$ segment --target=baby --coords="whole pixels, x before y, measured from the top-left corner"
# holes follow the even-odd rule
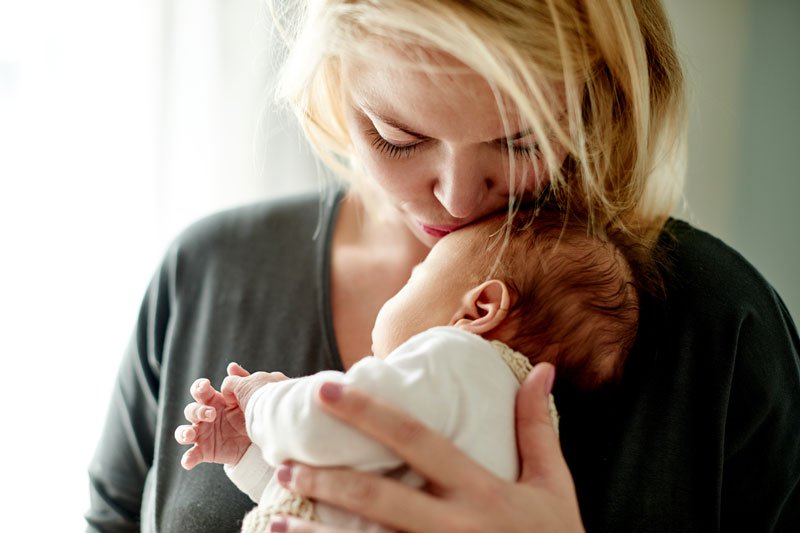
[[[191,393],[199,403],[187,406],[187,418],[194,424],[176,429],[178,443],[195,445],[183,455],[183,466],[189,469],[201,462],[222,462],[233,483],[260,505],[245,517],[244,531],[268,531],[270,517],[280,512],[365,531],[387,530],[336,508],[298,498],[282,488],[272,474],[279,465],[288,460],[319,466],[341,466],[384,473],[419,488],[425,482],[386,448],[323,412],[313,400],[323,382],[337,382],[355,386],[403,409],[448,438],[499,477],[512,481],[518,478],[518,458],[515,439],[514,402],[519,385],[536,362],[553,362],[560,378],[582,389],[592,389],[617,380],[636,334],[638,319],[638,298],[631,271],[620,250],[607,240],[590,237],[585,224],[564,223],[559,213],[542,210],[533,217],[516,216],[509,225],[505,216],[494,216],[447,235],[434,246],[424,261],[415,267],[406,285],[380,309],[372,332],[373,356],[363,358],[346,372],[327,371],[291,380],[279,373],[248,373],[233,363],[219,393],[205,380],[197,380]]]

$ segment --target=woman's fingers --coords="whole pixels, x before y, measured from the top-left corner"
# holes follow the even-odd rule
[[[184,415],[187,420],[192,423],[195,424],[202,422],[211,422],[215,420],[216,416],[216,410],[212,407],[194,402],[191,403],[187,404],[184,410]]]
[[[442,530],[454,530],[447,525],[455,519],[449,511],[447,504],[417,489],[388,478],[345,469],[314,468],[298,464],[287,464],[280,466],[276,474],[278,480],[286,488],[301,495],[326,502],[387,526],[406,531],[429,531],[432,524],[442,525]]]
[[[516,406],[516,421],[517,443],[521,461],[521,469],[520,482],[535,480],[568,480],[571,485],[571,477],[562,453],[557,433],[554,429],[550,408],[549,398],[555,376],[555,368],[548,363],[538,363],[523,383],[517,395]]]
[[[487,471],[438,433],[432,431],[417,419],[384,402],[350,387],[335,383],[324,383],[320,388],[318,397],[326,411],[363,432],[393,451],[428,481],[443,489],[471,486],[475,483],[485,483]]]

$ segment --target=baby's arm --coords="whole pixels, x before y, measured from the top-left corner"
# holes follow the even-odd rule
[[[461,350],[462,346],[450,344],[433,335],[390,356],[386,361],[371,357],[363,358],[346,373],[327,371],[310,376],[270,384],[255,391],[246,406],[245,413],[248,434],[261,449],[265,460],[273,466],[291,460],[317,466],[344,466],[364,470],[384,471],[401,465],[402,461],[386,448],[322,411],[314,399],[322,382],[336,382],[354,386],[410,413],[429,427],[446,436],[453,434],[459,422],[459,397],[465,388],[478,387],[480,374],[469,370],[471,357]],[[491,356],[481,352],[479,359]]]
[[[314,403],[313,396],[318,383],[325,381],[344,381],[348,376],[344,373],[330,371],[307,377],[266,384],[254,389],[251,378],[237,379],[226,379],[221,388],[223,395],[230,397],[249,414],[248,433],[254,437],[251,445],[235,464],[226,464],[224,469],[230,480],[254,501],[259,503],[265,488],[277,465],[289,458],[311,464],[326,464],[348,466],[357,466],[353,461],[358,459],[358,464],[369,461],[370,454],[380,456],[381,465],[387,468],[394,464],[400,465],[400,461],[386,450],[365,439],[359,434],[350,440],[345,430],[353,432],[336,421],[331,425],[329,420],[319,420],[321,413]],[[347,457],[337,456],[337,452],[341,452],[352,446],[355,453]],[[267,447],[265,453],[259,446]]]
[[[252,443],[246,431],[243,408],[229,389],[232,383],[240,385],[239,389],[247,389],[287,378],[283,374],[258,372],[252,375],[236,363],[230,363],[227,369],[228,375],[220,391],[216,391],[206,378],[196,380],[190,391],[195,401],[187,405],[184,411],[186,419],[193,424],[179,426],[175,432],[175,438],[180,444],[193,445],[182,457],[182,466],[189,470],[201,462],[224,463],[226,473],[241,491],[257,502],[274,470],[262,459],[260,449]]]
[[[239,490],[248,496],[254,503],[259,503],[264,490],[274,473],[275,468],[265,462],[257,445],[251,444],[244,454],[236,464],[224,464],[224,470],[226,474]]]

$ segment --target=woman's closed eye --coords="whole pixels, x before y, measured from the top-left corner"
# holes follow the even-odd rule
[[[390,158],[399,159],[412,155],[424,140],[415,140],[408,143],[399,143],[393,142],[385,138],[374,128],[370,128],[365,132],[371,140],[371,146],[380,153]]]
[[[499,139],[497,142],[500,147],[505,150],[509,149],[516,155],[520,155],[538,158],[541,154],[539,144],[532,141],[532,135],[530,134],[525,135],[521,133],[506,139]]]
[[[386,157],[393,159],[400,159],[410,157],[425,143],[425,139],[414,140],[403,143],[389,140],[384,137],[378,132],[376,128],[372,127],[365,132],[371,140],[371,147]],[[510,149],[515,156],[530,158],[540,158],[540,150],[538,144],[527,142],[522,144],[519,140],[513,141],[504,141],[506,140],[495,143],[499,148],[505,151]]]
[[[366,138],[370,140],[371,148],[386,158],[395,160],[410,158],[419,150],[436,140],[419,133],[389,117],[379,116],[374,112],[367,112],[361,111],[359,115],[364,127],[363,131]],[[534,142],[534,133],[529,129],[522,129],[516,133],[505,137],[496,138],[485,143],[491,146],[495,146],[504,156],[510,154],[517,158],[528,160],[540,159],[540,152],[538,143]]]

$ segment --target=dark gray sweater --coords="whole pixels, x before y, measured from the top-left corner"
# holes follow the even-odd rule
[[[589,530],[644,531],[772,530],[800,531],[800,341],[786,309],[774,291],[742,257],[716,239],[679,221],[669,222],[677,243],[672,249],[667,304],[644,298],[638,337],[619,387],[585,395],[557,382],[555,393],[561,416],[561,444],[575,480],[585,525]],[[191,382],[204,376],[219,384],[230,360],[252,370],[281,371],[292,377],[327,369],[342,369],[333,334],[329,296],[330,237],[337,204],[311,195],[234,209],[208,218],[192,226],[175,241],[146,294],[134,335],[121,366],[103,435],[90,468],[91,507],[86,516],[90,531],[237,531],[252,503],[232,485],[219,465],[202,464],[189,473],[179,466],[183,450],[173,439],[174,428],[181,424]]]

